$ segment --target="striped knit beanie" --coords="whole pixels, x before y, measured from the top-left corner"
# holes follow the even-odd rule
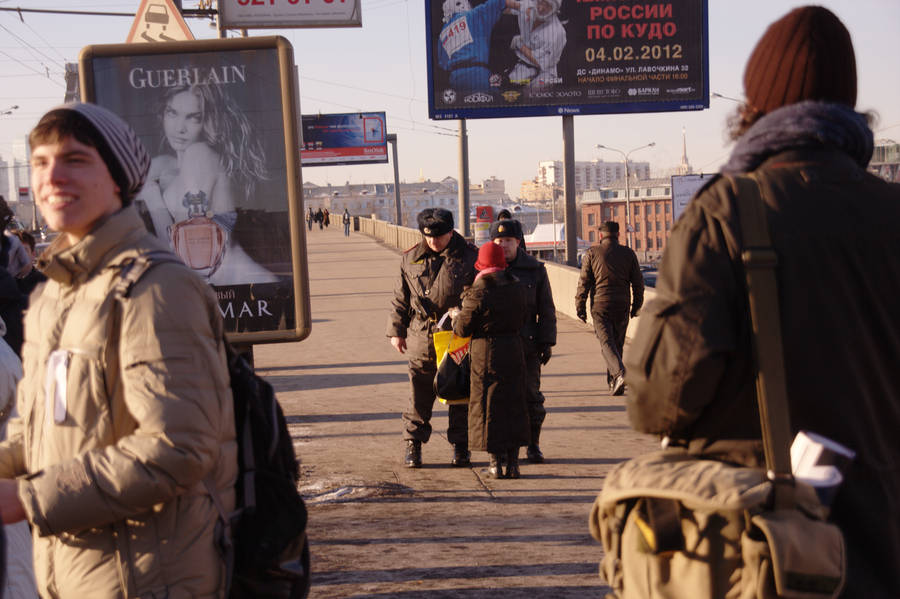
[[[93,127],[90,136],[96,143],[96,149],[106,165],[114,181],[120,189],[123,206],[128,205],[144,184],[150,165],[150,156],[131,126],[110,110],[95,104],[74,102],[62,105],[51,110],[47,115],[61,111],[70,111],[76,113],[86,121],[86,126]]]

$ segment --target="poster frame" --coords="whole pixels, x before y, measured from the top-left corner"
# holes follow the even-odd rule
[[[303,213],[302,180],[299,151],[299,92],[295,71],[292,45],[286,38],[279,36],[261,36],[256,37],[189,41],[152,44],[105,44],[84,46],[79,55],[79,76],[82,101],[91,102],[95,101],[94,74],[94,60],[100,58],[112,58],[151,55],[171,55],[219,52],[243,52],[257,50],[276,51],[280,89],[281,117],[284,134],[286,198],[291,246],[291,267],[293,279],[294,328],[286,329],[227,333],[228,341],[240,345],[301,341],[311,333],[311,316],[305,228],[302,223]]]

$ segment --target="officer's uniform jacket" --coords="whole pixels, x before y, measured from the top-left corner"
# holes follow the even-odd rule
[[[525,292],[526,310],[526,320],[521,332],[523,339],[537,347],[545,345],[556,345],[557,323],[556,312],[546,268],[543,263],[519,248],[516,258],[507,270],[519,280]]]
[[[460,305],[460,295],[465,287],[472,284],[475,275],[474,264],[477,259],[477,250],[454,230],[448,246],[438,255],[429,249],[424,239],[417,245],[404,252],[401,260],[400,273],[395,285],[387,329],[387,337],[402,337],[407,339],[407,348],[411,359],[417,356],[434,356],[430,338],[437,322],[449,309]]]

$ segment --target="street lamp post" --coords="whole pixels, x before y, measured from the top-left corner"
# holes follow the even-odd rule
[[[647,144],[633,149],[626,153],[621,150],[600,144],[596,146],[599,149],[604,149],[617,152],[623,156],[625,165],[625,186],[626,200],[625,204],[626,212],[626,245],[633,248],[631,215],[630,204],[630,174],[628,160],[629,156],[634,152],[646,148],[655,146],[655,142],[651,142]]]

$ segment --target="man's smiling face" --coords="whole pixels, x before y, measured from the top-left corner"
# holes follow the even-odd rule
[[[32,187],[37,204],[46,223],[52,229],[66,234],[73,244],[81,240],[94,226],[98,220],[119,210],[122,206],[119,187],[115,183],[105,163],[95,148],[82,143],[70,136],[33,148],[31,157]]]

